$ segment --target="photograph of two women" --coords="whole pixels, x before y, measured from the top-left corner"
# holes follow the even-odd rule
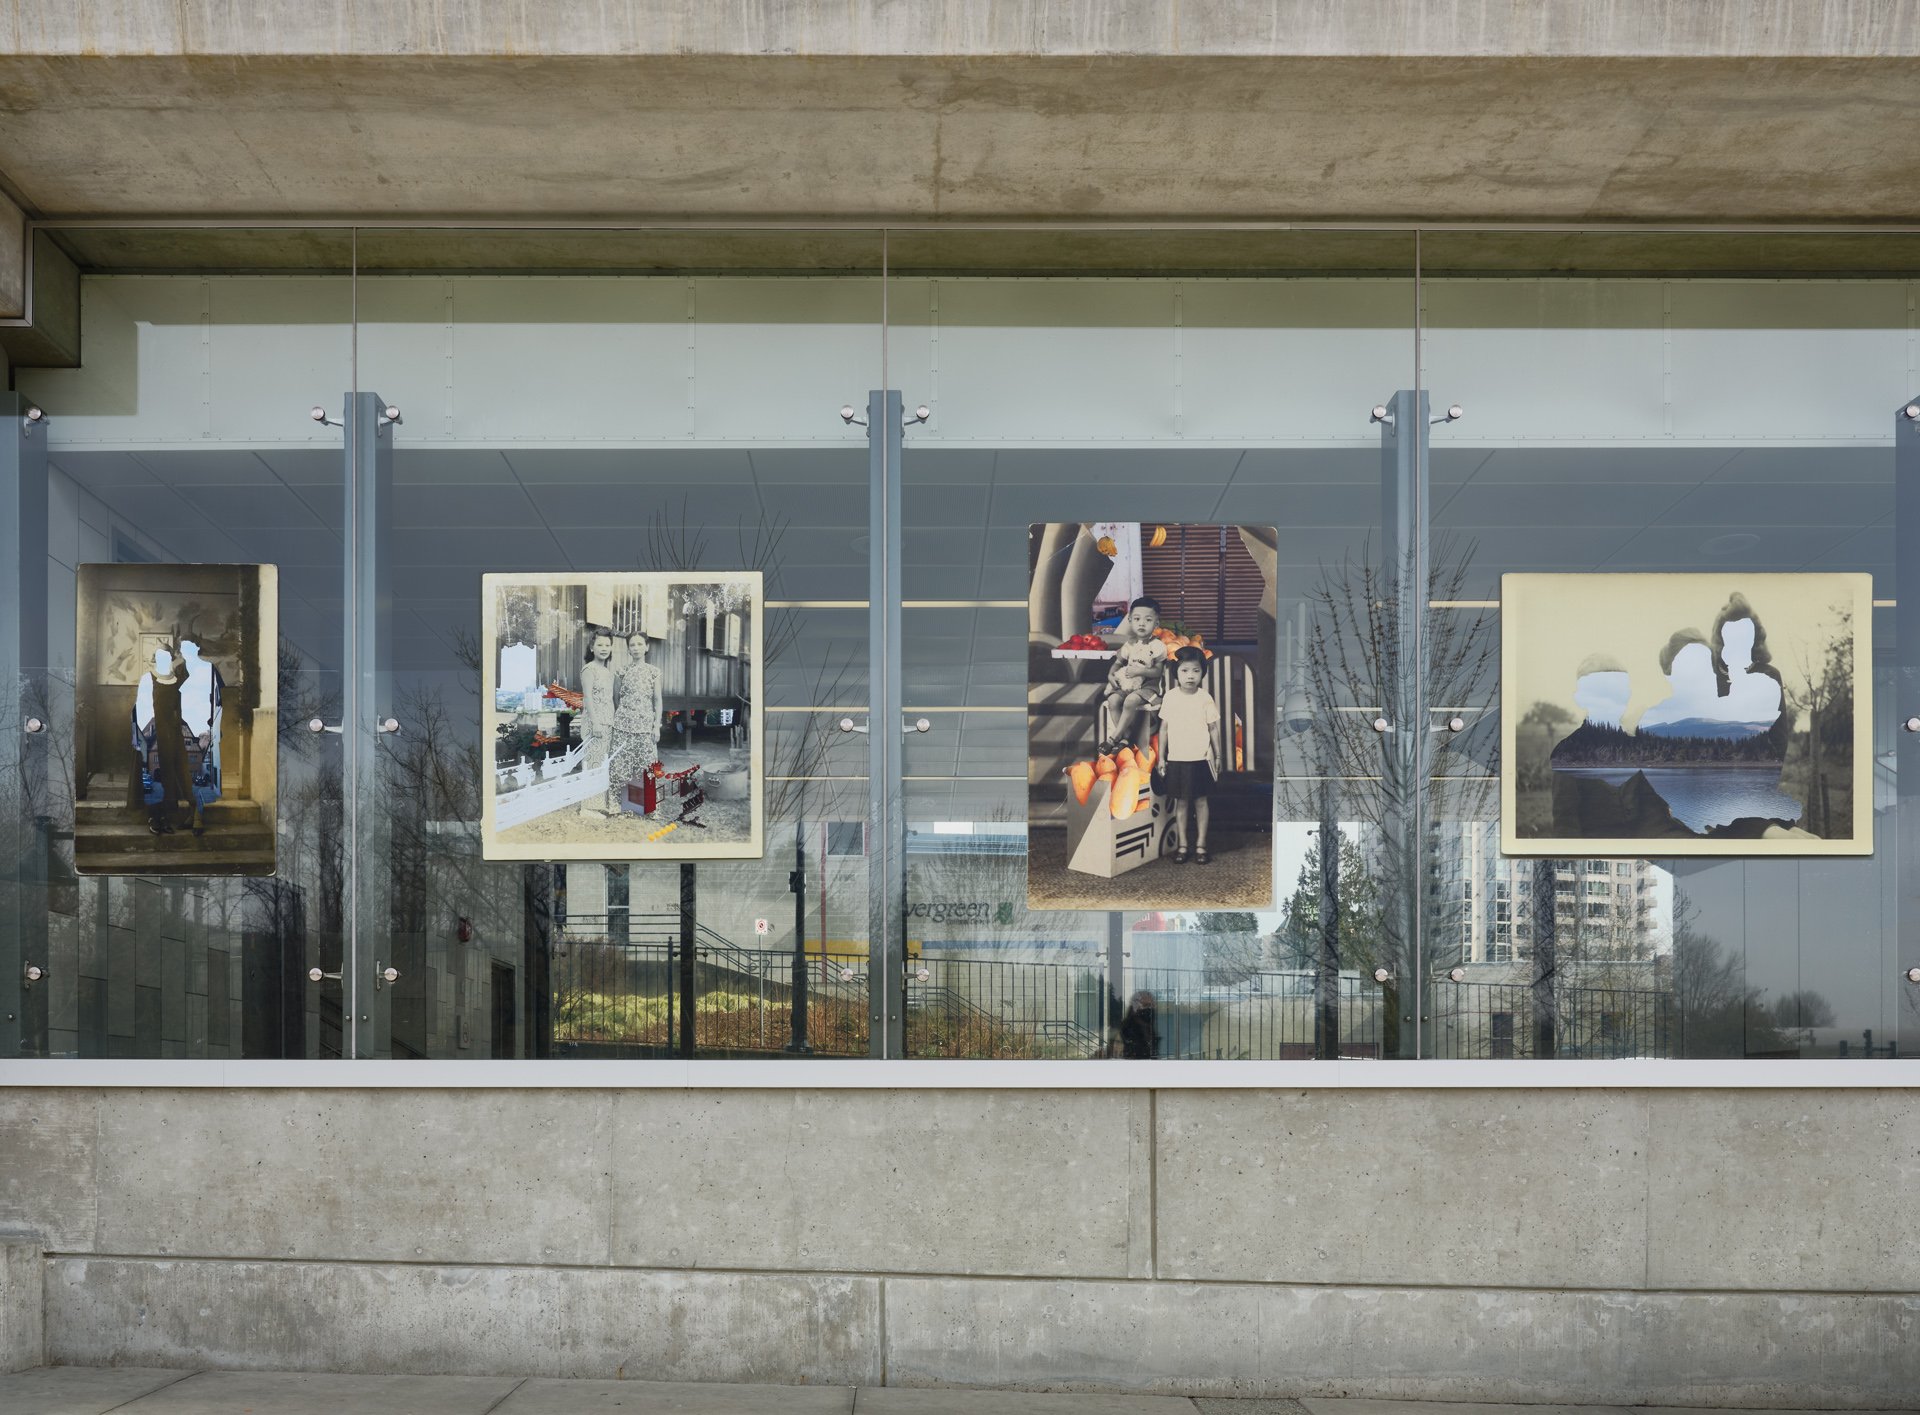
[[[539,860],[654,860],[757,857],[763,852],[762,736],[758,719],[761,679],[762,583],[757,572],[706,576],[638,573],[490,574],[483,577],[484,703],[493,758],[486,785],[483,844],[485,858]]]

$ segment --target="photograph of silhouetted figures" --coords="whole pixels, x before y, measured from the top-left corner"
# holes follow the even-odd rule
[[[275,868],[277,571],[272,565],[90,564],[79,566],[76,603],[75,860],[78,873],[196,876],[272,875]]]
[[[1627,854],[1871,854],[1871,576],[1862,574],[1728,574],[1506,575],[1502,584],[1504,848],[1510,853],[1562,855]]]
[[[1212,524],[1097,522],[1033,524],[1029,529],[1028,810],[1028,907],[1038,909],[1259,909],[1272,904],[1273,758],[1276,534],[1271,527]]]

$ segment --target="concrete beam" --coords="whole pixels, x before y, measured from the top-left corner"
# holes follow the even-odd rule
[[[770,57],[693,53],[636,58],[564,57],[0,57],[8,132],[0,167],[21,196],[46,216],[668,218],[1259,220],[1899,222],[1920,217],[1920,156],[1908,122],[1920,57],[1894,57],[1202,56],[1187,54]]]
[[[19,210],[0,197],[6,208],[0,210],[0,365],[19,367],[78,367],[80,350],[80,279],[77,265],[46,231],[35,230],[28,244],[23,223],[8,223],[7,216],[19,217]]]
[[[634,0],[599,6],[503,6],[484,0],[322,0],[304,5],[238,6],[218,0],[134,6],[110,0],[0,0],[0,30],[16,53],[40,55],[346,56],[783,55],[809,56],[1206,55],[1250,57],[1577,57],[1692,56],[1877,58],[1920,54],[1920,6],[1871,0],[1780,0],[1761,6],[1738,0],[1618,0],[1606,5],[1436,4],[1430,0],[1124,0],[1092,7],[1079,0],[942,0],[906,5],[874,0],[787,0],[743,6],[690,6],[683,0]]]

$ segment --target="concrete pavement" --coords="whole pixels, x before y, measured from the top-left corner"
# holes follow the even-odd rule
[[[934,1389],[665,1383],[500,1377],[381,1375],[281,1372],[187,1371],[152,1368],[42,1367],[0,1377],[0,1410],[9,1415],[345,1415],[685,1415],[1627,1415],[1631,1407],[1515,1405],[1307,1398],[1300,1400]],[[1713,1415],[1707,1410],[1662,1410],[1636,1409],[1633,1415]]]

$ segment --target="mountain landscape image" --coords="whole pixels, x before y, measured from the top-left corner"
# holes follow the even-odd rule
[[[1503,791],[1509,852],[1626,853],[1852,852],[1869,846],[1867,820],[1856,820],[1856,801],[1870,813],[1869,794],[1855,782],[1867,760],[1865,703],[1864,639],[1871,626],[1870,577],[1857,575],[1620,575],[1508,575],[1503,580]]]

